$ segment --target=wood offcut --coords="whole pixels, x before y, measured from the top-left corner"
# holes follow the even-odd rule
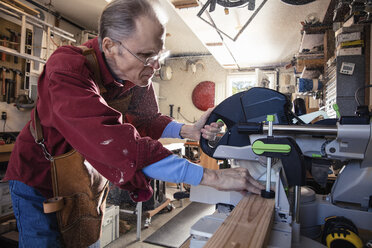
[[[243,248],[264,247],[267,243],[270,232],[271,226],[273,220],[275,200],[262,198],[261,196],[252,194],[244,197],[238,204],[203,248],[218,248],[222,247],[227,248]]]
[[[172,3],[175,7],[176,8],[180,9],[194,7],[198,7],[199,5],[197,1],[198,0],[173,0],[171,1]]]

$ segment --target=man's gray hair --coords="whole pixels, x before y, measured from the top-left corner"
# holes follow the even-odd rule
[[[164,26],[167,20],[164,12],[160,7],[160,3],[156,0],[115,0],[108,4],[105,8],[102,13],[99,22],[99,44],[101,45],[102,40],[106,37],[108,37],[119,41],[130,37],[130,35],[134,33],[136,29],[136,25],[135,20],[141,16],[148,16],[155,19],[153,21],[159,21],[160,24]]]

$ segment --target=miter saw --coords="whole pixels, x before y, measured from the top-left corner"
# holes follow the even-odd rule
[[[275,197],[275,216],[268,247],[325,247],[314,239],[320,239],[321,228],[331,216],[338,216],[337,221],[350,221],[351,225],[333,225],[336,231],[330,235],[323,233],[323,242],[330,245],[340,241],[360,247],[361,240],[357,238],[358,228],[372,231],[372,139],[370,118],[368,114],[337,119],[326,119],[313,124],[306,124],[291,111],[291,103],[286,96],[276,91],[265,88],[254,88],[234,95],[226,99],[213,110],[207,122],[223,121],[225,125],[225,133],[212,142],[202,138],[200,144],[203,151],[208,155],[217,159],[227,159],[232,162],[232,167],[237,166],[246,167],[254,178],[266,182],[266,190],[261,194],[265,197]],[[212,204],[218,204],[219,211],[198,221],[191,229],[192,238],[190,247],[202,247],[222,223],[231,210],[242,197],[238,192],[223,192],[204,186],[191,187],[190,200]],[[328,195],[318,195],[306,185],[306,172],[321,172],[318,178],[327,177],[331,167],[341,169]],[[269,190],[275,187],[275,193]]]

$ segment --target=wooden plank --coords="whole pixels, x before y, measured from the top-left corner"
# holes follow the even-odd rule
[[[14,213],[11,213],[0,217],[0,223],[2,223],[12,219],[15,219]]]
[[[159,212],[163,209],[167,207],[170,203],[170,199],[167,198],[166,201],[159,206],[153,210],[147,211],[145,214],[146,218],[150,218],[157,214]]]
[[[275,200],[262,198],[261,196],[252,194],[244,197],[238,204],[230,214],[212,237],[203,248],[218,248],[222,247],[239,248],[265,247],[267,243],[274,214],[274,210]]]
[[[179,248],[189,248],[190,246],[191,238],[189,238],[184,242],[186,243],[182,244],[183,245]]]
[[[223,46],[223,43],[221,42],[213,42],[209,43],[205,43],[206,46]]]
[[[14,143],[12,144],[8,144],[0,145],[0,153],[11,152],[12,152],[12,151],[14,147]]]
[[[208,169],[217,170],[219,169],[219,167],[216,159],[210,157],[206,154],[200,149],[200,160],[199,164],[203,167]]]
[[[36,16],[40,14],[39,11],[36,10],[17,0],[2,0],[2,1],[11,5],[31,15]]]
[[[194,7],[198,7],[199,5],[197,1],[198,0],[173,0],[171,1],[174,6],[179,9],[186,8]]]

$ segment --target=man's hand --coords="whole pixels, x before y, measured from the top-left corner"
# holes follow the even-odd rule
[[[210,123],[209,125],[205,125],[205,124],[207,120],[214,108],[209,108],[194,125],[183,125],[180,133],[183,138],[188,138],[194,140],[199,141],[201,133],[203,137],[204,138],[208,140],[214,140],[216,136],[216,134],[222,129],[220,129],[223,125],[223,123],[219,122],[218,123],[214,122]]]
[[[220,170],[216,170],[204,169],[204,172],[202,180],[200,184],[202,185],[209,186],[221,191],[238,191],[244,194],[248,192],[251,192],[256,194],[260,194],[261,190],[265,189],[265,186],[256,181],[249,173],[247,169],[239,167],[239,168],[224,169]]]

